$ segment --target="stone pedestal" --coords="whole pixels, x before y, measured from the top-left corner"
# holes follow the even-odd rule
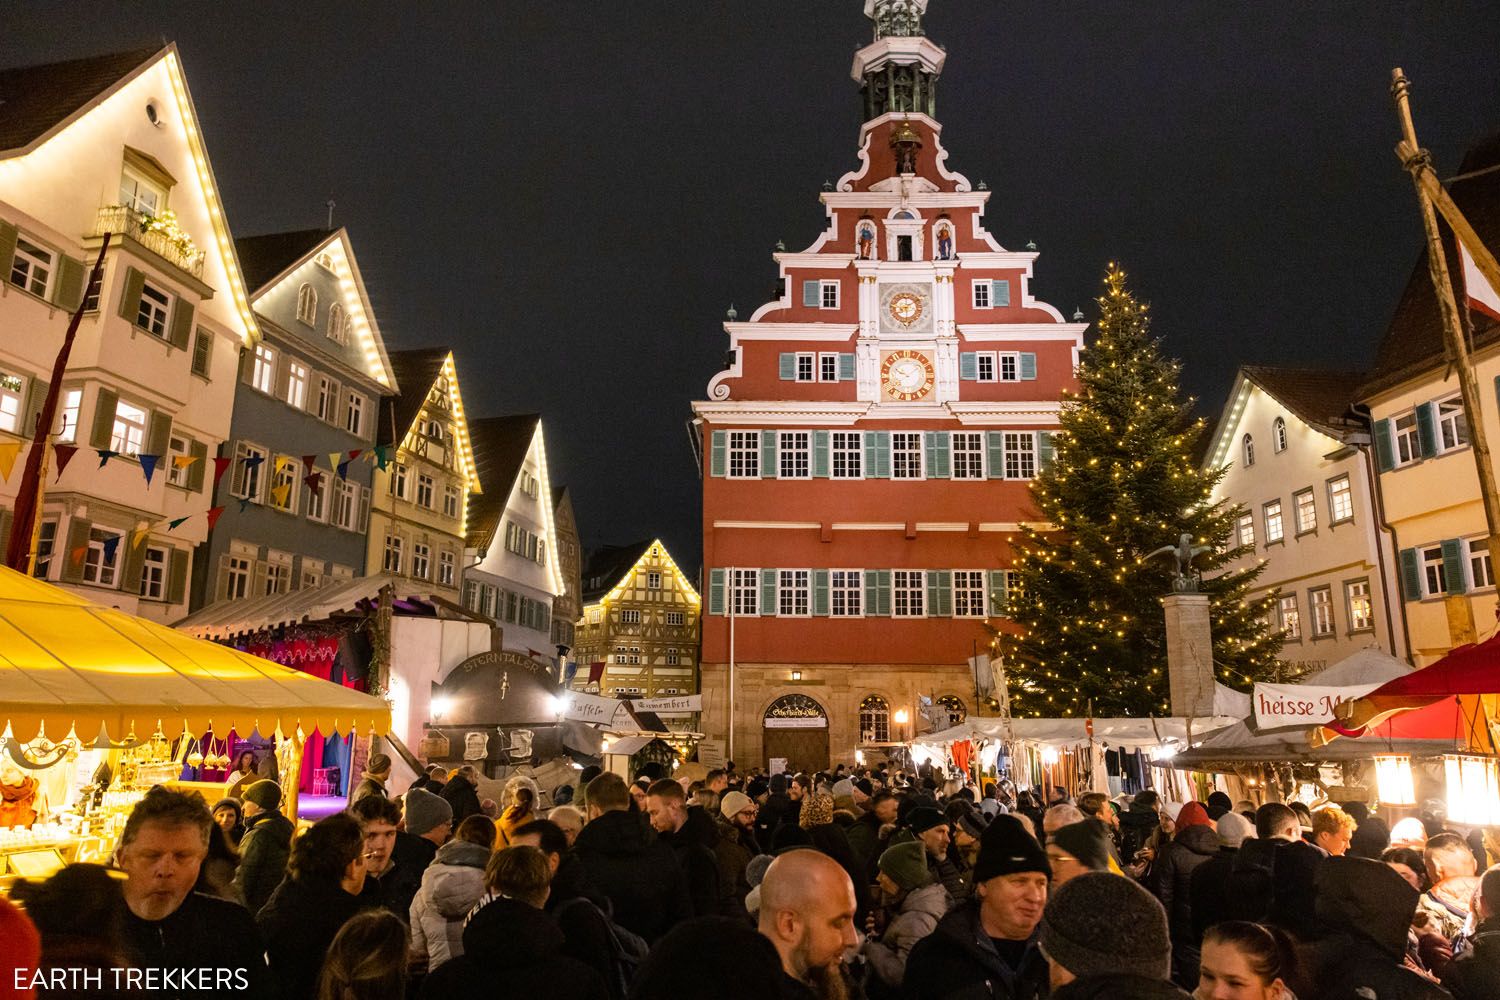
[[[1208,595],[1192,593],[1177,593],[1161,599],[1165,614],[1171,714],[1177,717],[1205,717],[1213,715],[1214,699],[1214,681],[1213,654]]]

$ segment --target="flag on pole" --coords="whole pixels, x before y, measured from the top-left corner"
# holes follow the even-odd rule
[[[968,659],[970,670],[975,679],[976,688],[982,698],[992,698],[994,694],[994,675],[991,663],[991,657],[987,654],[979,654]]]
[[[138,457],[148,488],[151,484],[154,472],[160,456],[156,455],[140,454],[136,457]]]
[[[67,466],[79,449],[75,446],[67,445],[54,445],[54,454],[57,465],[57,478],[60,482],[61,475]]]
[[[8,480],[21,448],[21,441],[0,443],[0,480]]]
[[[233,460],[229,457],[216,457],[214,460],[214,474],[213,481],[215,490],[226,471],[230,466]]]
[[[589,664],[589,678],[588,683],[592,684],[599,683],[603,675],[605,667],[605,663],[601,661],[596,661]]]
[[[1500,293],[1483,276],[1473,258],[1460,239],[1458,246],[1462,267],[1462,275],[1468,307],[1500,321]]]

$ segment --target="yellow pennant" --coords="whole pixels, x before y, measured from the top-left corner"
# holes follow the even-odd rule
[[[21,441],[0,443],[0,480],[5,480],[9,478],[22,445]]]
[[[273,488],[271,492],[273,500],[276,506],[286,508],[290,490],[290,484],[283,484]]]
[[[150,534],[150,526],[136,529],[132,533],[132,548],[138,549]]]
[[[173,458],[174,467],[178,469],[183,469],[187,468],[199,460],[199,456],[188,456],[180,455]]]

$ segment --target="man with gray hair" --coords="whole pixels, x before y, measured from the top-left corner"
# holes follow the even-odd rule
[[[783,853],[772,862],[761,883],[758,919],[758,932],[772,942],[781,958],[785,984],[782,997],[803,1000],[843,1000],[847,993],[841,970],[842,955],[858,942],[855,925],[856,898],[853,884],[843,869],[828,856],[812,849],[800,848]]]
[[[1050,839],[1054,833],[1062,827],[1081,822],[1085,819],[1084,813],[1075,805],[1067,802],[1062,802],[1051,805],[1045,812],[1043,818],[1043,843]]]

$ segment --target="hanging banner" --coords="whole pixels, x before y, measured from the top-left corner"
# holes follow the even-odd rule
[[[1320,725],[1334,720],[1334,708],[1339,702],[1363,696],[1381,685],[1327,686],[1288,684],[1256,683],[1254,687],[1253,700],[1254,715],[1257,729],[1269,729],[1294,726]]]
[[[563,719],[593,723],[606,726],[612,725],[618,720],[629,722],[628,710],[624,702],[617,699],[602,697],[581,692],[571,692],[561,696],[565,702],[562,714]]]
[[[631,704],[636,711],[645,711],[660,714],[676,714],[702,712],[702,696],[696,695],[665,696],[643,699],[632,699]]]

